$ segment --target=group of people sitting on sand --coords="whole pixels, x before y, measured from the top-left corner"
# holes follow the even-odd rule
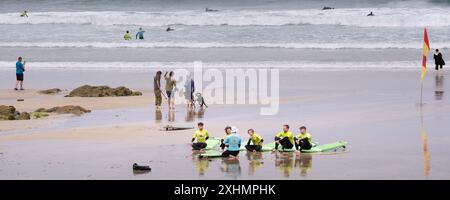
[[[293,133],[289,129],[289,125],[285,124],[283,127],[282,131],[277,134],[274,139],[275,145],[272,151],[278,151],[280,145],[282,150],[287,149],[291,149],[295,146],[296,152],[299,153],[303,150],[308,150],[312,148],[312,135],[306,131],[308,130],[304,125],[299,128],[300,133],[294,137]],[[226,126],[224,130],[225,130],[225,134],[221,140],[220,148],[223,152],[222,153],[222,157],[230,157],[234,158],[238,156],[240,149],[242,141],[241,137],[239,135],[239,129],[235,127]],[[208,131],[204,128],[204,124],[201,122],[198,123],[198,128],[193,135],[191,141],[191,145],[194,151],[198,151],[203,152],[207,145],[206,141],[209,139],[209,135]],[[247,133],[249,136],[247,143],[245,147],[247,151],[256,152],[260,152],[262,149],[264,140],[263,137],[258,134],[256,134],[254,129],[248,129]]]

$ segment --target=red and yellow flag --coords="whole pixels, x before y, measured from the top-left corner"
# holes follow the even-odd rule
[[[425,27],[424,31],[424,35],[423,50],[422,65],[421,75],[420,77],[422,82],[426,72],[426,57],[428,53],[430,50],[429,42],[428,39],[427,30]]]

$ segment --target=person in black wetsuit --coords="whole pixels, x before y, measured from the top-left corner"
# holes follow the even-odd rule
[[[439,70],[439,68],[442,69],[443,67],[444,64],[445,66],[445,61],[443,60],[442,55],[439,51],[440,50],[436,49],[436,53],[434,54],[435,66],[435,70]]]

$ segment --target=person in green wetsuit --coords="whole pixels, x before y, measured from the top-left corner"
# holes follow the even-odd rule
[[[254,152],[261,151],[262,148],[263,138],[259,135],[255,133],[254,129],[250,129],[246,132],[249,134],[250,138],[249,138],[246,146],[244,147],[249,151]]]
[[[20,16],[21,17],[28,17],[27,12],[26,10],[22,12]]]
[[[204,124],[201,122],[199,122],[198,125],[198,130],[193,134],[192,139],[191,141],[193,150],[201,150],[207,147],[206,139],[207,140],[209,139],[209,135],[208,131],[204,129]],[[195,139],[197,141],[194,143]]]
[[[130,35],[129,31],[127,30],[124,36],[122,37],[126,40],[131,40],[132,38]]]
[[[285,124],[287,125],[283,125],[283,130],[276,135],[275,138],[275,148],[271,151],[277,151],[279,146],[280,145],[281,145],[283,150],[286,149],[291,149],[294,145],[294,139],[292,132],[289,131],[289,125]]]
[[[306,128],[307,127],[303,126],[301,127],[300,128],[300,133],[294,138],[295,142],[295,146],[297,151],[306,150],[308,150],[312,148],[312,137],[310,133],[306,132]]]
[[[139,28],[139,30],[136,34],[136,39],[138,39],[138,36],[140,40],[143,40],[144,38],[144,33],[145,31],[141,28]]]

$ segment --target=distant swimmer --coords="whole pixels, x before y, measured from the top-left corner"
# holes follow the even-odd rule
[[[323,10],[330,10],[335,8],[332,7],[324,6],[322,9]]]
[[[367,14],[367,16],[374,16],[373,12],[369,12],[371,13]]]
[[[220,10],[218,10],[208,8],[205,8],[205,12],[216,12]]]
[[[20,16],[21,17],[28,17],[27,12],[26,10],[22,12]]]
[[[168,32],[176,30],[174,29],[169,26],[170,27],[167,27],[166,31]]]
[[[144,33],[145,31],[141,28],[139,28],[139,30],[136,34],[136,39],[138,39],[138,36],[140,40],[143,40],[144,38]]]
[[[124,36],[122,37],[126,40],[131,40],[132,38],[128,30],[127,30]]]

